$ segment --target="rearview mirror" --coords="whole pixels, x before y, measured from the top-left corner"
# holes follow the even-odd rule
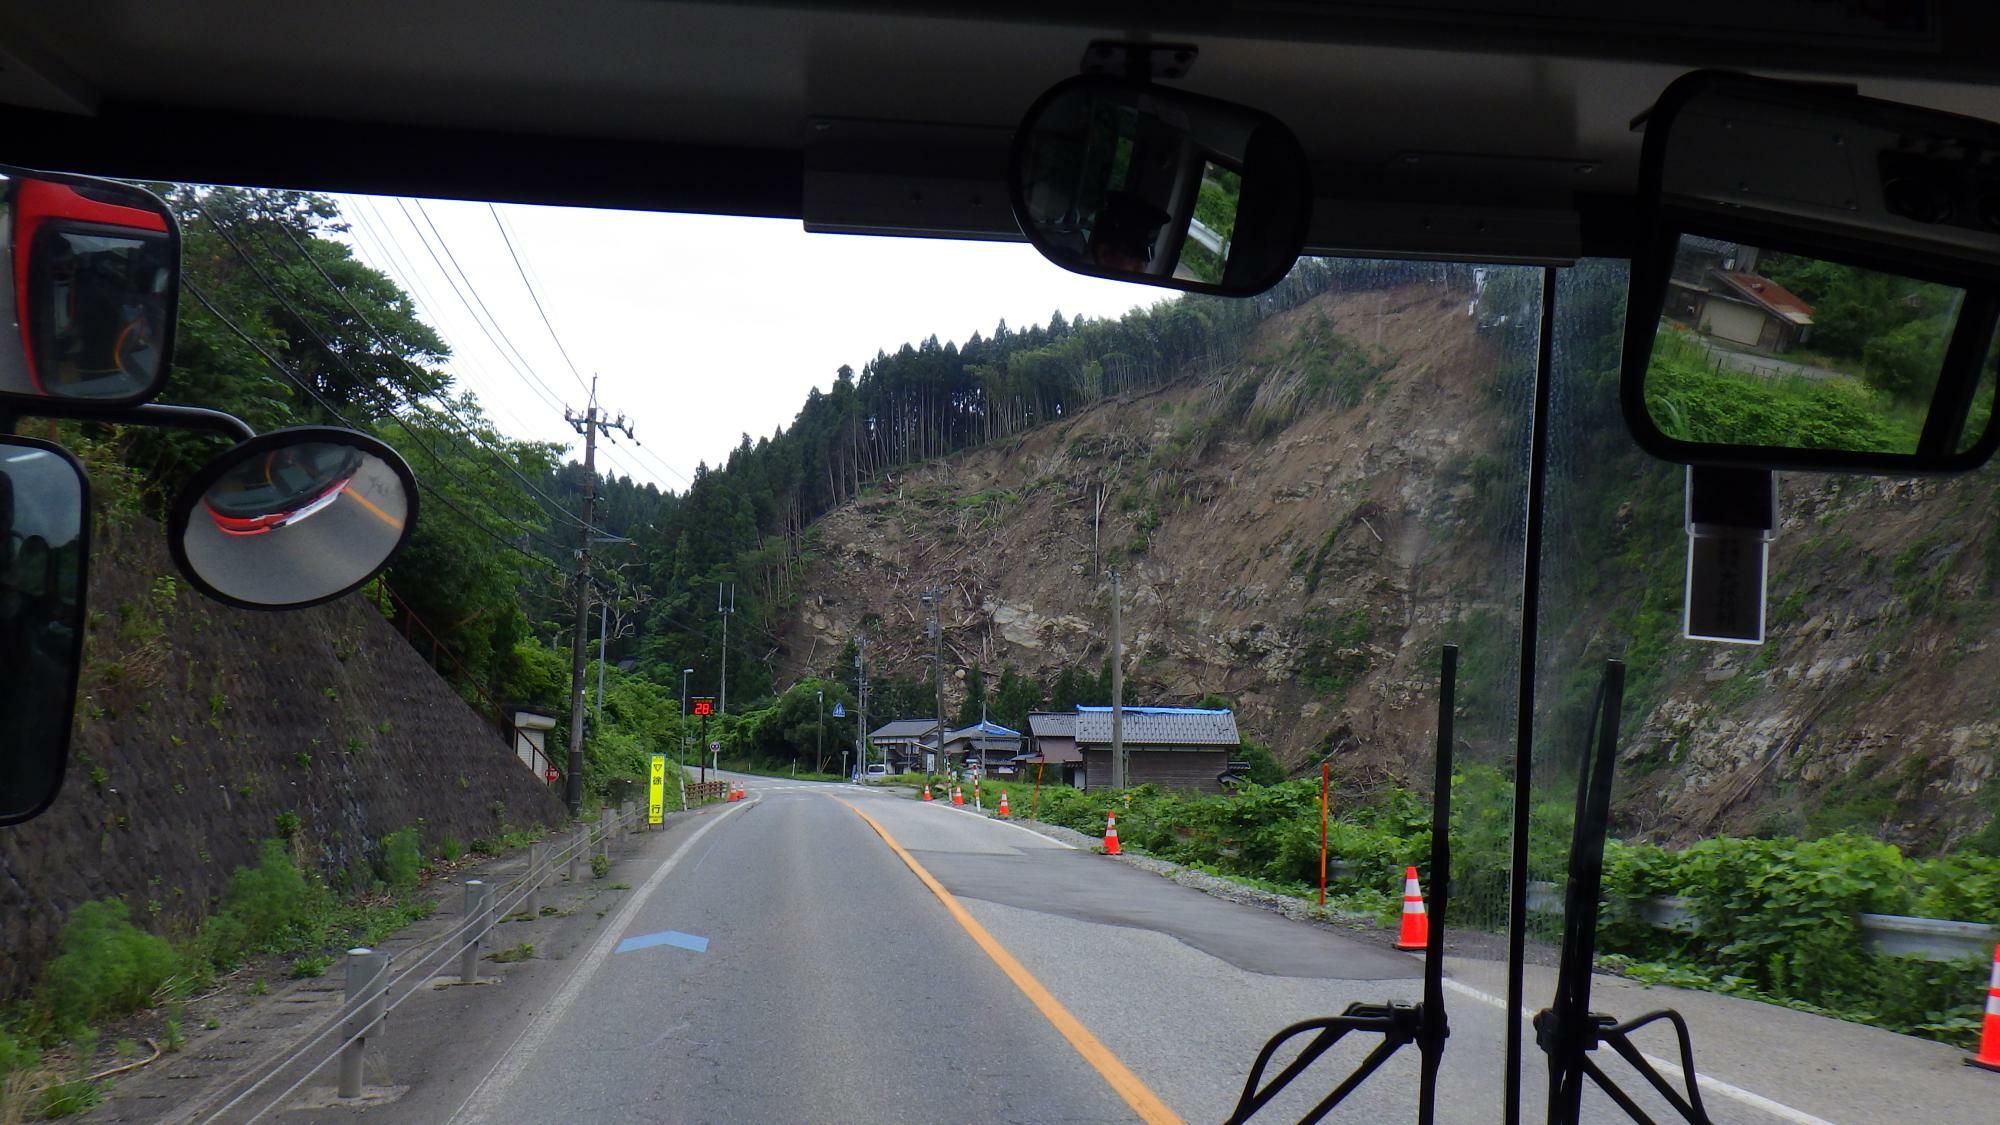
[[[2000,125],[1861,97],[1849,89],[1700,71],[1672,83],[1647,117],[1640,189],[1648,240],[1633,260],[1621,394],[1628,426],[1643,449],[1670,461],[1751,468],[1913,473],[1966,471],[1986,461],[2000,440],[1994,421],[1996,320],[2000,320]]]
[[[0,436],[0,670],[0,801],[0,826],[29,820],[53,803],[63,780],[84,634],[88,534],[90,519],[88,484],[79,465],[58,446],[34,439]]]
[[[168,540],[176,564],[197,588],[225,603],[251,609],[299,608],[332,600],[361,586],[381,570],[406,543],[414,527],[417,507],[417,482],[404,460],[388,445],[359,432],[325,427],[302,427],[269,432],[241,443],[197,472],[184,487],[169,511]]]
[[[0,167],[0,246],[5,248],[6,269],[0,271],[0,321],[15,331],[0,331],[0,406],[9,398],[56,399],[86,405],[123,406],[145,401],[157,393],[166,378],[175,322],[180,250],[178,227],[170,210],[150,191],[113,181]]]
[[[1242,106],[1177,90],[1103,76],[1083,76],[1060,83],[1039,98],[1027,112],[1014,139],[1009,174],[1012,209],[1026,238],[1048,259],[1079,274],[1237,297],[1260,293],[1285,277],[1304,247],[1312,194],[1304,153],[1295,136],[1274,117]]]

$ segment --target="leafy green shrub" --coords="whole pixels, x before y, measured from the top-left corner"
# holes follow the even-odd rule
[[[14,1071],[35,1066],[40,1060],[41,1052],[37,1046],[8,1030],[0,1029],[0,1080],[4,1080],[6,1076]]]
[[[463,848],[457,840],[447,836],[440,844],[440,857],[447,862],[456,862],[463,854]]]
[[[252,952],[273,951],[316,931],[320,916],[331,901],[327,891],[301,873],[284,841],[264,840],[256,866],[236,868],[221,909],[211,917],[203,935],[207,954],[216,964],[233,963]]]
[[[1814,841],[1711,839],[1680,852],[1678,876],[1701,928],[1701,940],[1724,971],[1743,976],[1762,989],[1830,1007],[1852,1006],[1864,1000],[1871,967],[1859,927],[1859,913],[1902,913],[1912,905],[1900,854],[1893,846],[1844,835]]]
[[[2000,856],[1960,854],[1918,864],[1918,880],[1926,888],[1919,896],[1914,912],[1924,917],[1992,924],[2000,923]]]
[[[590,865],[593,877],[601,879],[609,875],[611,863],[606,855],[598,854],[591,858]]]
[[[1907,451],[1915,448],[1918,426],[1907,410],[1898,411],[1890,395],[1876,391],[1860,379],[1787,377],[1771,378],[1715,368],[1699,346],[1676,332],[1663,332],[1657,337],[1646,388],[1647,409],[1667,435],[1693,441],[1722,441],[1813,448]]]
[[[70,1033],[99,1018],[131,1012],[148,1005],[153,995],[181,969],[180,959],[167,941],[132,924],[124,902],[109,898],[81,904],[71,914],[59,939],[61,952],[48,966],[35,1000],[41,1014],[58,1030]]]
[[[408,889],[417,886],[423,864],[417,829],[411,825],[388,834],[381,840],[380,877],[391,887]]]

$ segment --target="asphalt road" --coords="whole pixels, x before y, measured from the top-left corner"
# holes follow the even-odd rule
[[[1255,1051],[1272,1032],[1295,1020],[1337,1013],[1351,1001],[1416,1000],[1421,961],[1372,941],[1225,902],[1016,826],[850,786],[732,775],[752,796],[652,840],[617,876],[631,883],[582,945],[480,1035],[487,1045],[442,1099],[420,1081],[407,1099],[366,1113],[387,1120],[482,1122],[671,1121],[841,1122],[1222,1120],[1230,1111]],[[1601,1005],[1625,1017],[1670,1003],[1690,1010],[1710,1111],[1717,1122],[1984,1121],[1982,1074],[1959,1067],[1951,1049],[1729,998],[1606,984]],[[1488,1123],[1501,1120],[1504,975],[1496,964],[1452,962],[1452,1039],[1441,1082],[1439,1121]],[[1399,1052],[1328,1120],[1414,1120],[1417,1064],[1414,1048]],[[1334,1050],[1257,1120],[1297,1121],[1374,1043],[1354,1041]],[[1523,1120],[1541,1121],[1543,1073],[1531,1039]],[[1591,1094],[1586,1121],[1627,1120],[1605,1097]],[[1638,1100],[1662,1120],[1667,1107],[1648,1090]],[[1642,1048],[1664,1058],[1672,1048],[1654,1036]],[[937,894],[882,833],[938,884]],[[1636,1094],[1644,1085],[1610,1060]]]

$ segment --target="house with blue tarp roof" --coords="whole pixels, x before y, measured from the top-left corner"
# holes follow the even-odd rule
[[[946,732],[944,746],[947,757],[955,762],[978,767],[984,773],[994,775],[1011,775],[1017,769],[1016,758],[1021,754],[1023,737],[1020,732],[987,719],[978,723]]]

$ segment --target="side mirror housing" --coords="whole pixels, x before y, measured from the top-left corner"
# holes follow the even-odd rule
[[[148,401],[160,391],[168,374],[175,325],[179,279],[180,233],[170,209],[148,190],[113,181],[0,167],[0,244],[6,251],[5,269],[0,271],[0,321],[15,331],[0,331],[0,412],[10,403],[60,402],[66,407],[125,407]]]
[[[34,439],[0,435],[0,670],[0,800],[0,825],[19,823],[36,816],[54,801],[63,781],[84,636],[90,495],[82,467],[61,447]]]
[[[1643,449],[1671,462],[1757,469],[1834,470],[1893,474],[1962,472],[1984,463],[2000,442],[1995,425],[1995,325],[2000,322],[2000,124],[1860,97],[1852,89],[1699,71],[1673,82],[1646,117],[1640,203],[1648,231],[1631,270],[1621,396],[1628,427]]]

